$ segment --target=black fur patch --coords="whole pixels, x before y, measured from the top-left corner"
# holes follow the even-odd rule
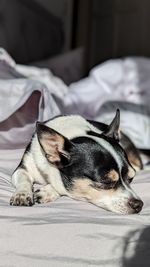
[[[90,138],[86,137],[79,137],[72,139],[72,143],[73,141],[74,145],[71,149],[70,154],[70,163],[61,169],[62,180],[66,189],[70,190],[73,185],[74,180],[77,179],[83,179],[87,178],[94,182],[98,182],[104,185],[104,187],[111,188],[113,183],[111,181],[111,187],[110,184],[106,178],[107,173],[112,169],[114,169],[117,173],[119,172],[117,164],[115,160],[109,152],[98,143]]]

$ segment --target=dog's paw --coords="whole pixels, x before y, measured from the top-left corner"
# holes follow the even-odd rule
[[[54,201],[55,200],[59,197],[59,194],[52,188],[50,184],[47,185],[39,189],[34,192],[34,202],[36,202],[40,204]]]
[[[52,200],[50,195],[45,192],[46,191],[42,188],[37,190],[34,192],[34,202],[37,203],[41,204],[44,203],[51,202]]]
[[[33,197],[32,193],[24,192],[19,192],[15,193],[11,198],[10,201],[10,205],[19,206],[32,206],[34,204],[33,201]]]

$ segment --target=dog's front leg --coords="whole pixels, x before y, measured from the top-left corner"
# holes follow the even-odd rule
[[[33,180],[30,176],[26,169],[20,168],[18,168],[14,173],[12,176],[12,182],[16,189],[15,193],[13,195],[10,200],[10,205],[21,206],[32,206],[33,204],[33,194],[32,190],[33,184]]]

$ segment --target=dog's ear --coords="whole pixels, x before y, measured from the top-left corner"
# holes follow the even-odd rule
[[[103,134],[109,137],[113,138],[118,141],[120,140],[120,133],[119,129],[120,125],[120,111],[118,108],[116,111],[116,114],[114,118],[108,127],[106,131],[103,132]]]
[[[59,133],[52,129],[41,123],[37,122],[36,126],[37,136],[42,149],[47,159],[50,163],[57,164],[58,166],[64,164],[68,163],[70,159],[70,155],[69,152],[72,145],[73,147],[73,144],[66,138]]]

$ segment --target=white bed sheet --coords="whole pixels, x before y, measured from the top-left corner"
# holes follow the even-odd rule
[[[0,167],[0,266],[3,267],[60,267],[74,267],[95,266],[118,267],[132,267],[137,266],[148,267],[150,263],[150,171],[141,171],[134,180],[133,187],[140,196],[144,202],[143,210],[140,214],[132,215],[118,215],[99,208],[91,204],[73,200],[66,197],[63,197],[52,203],[42,204],[37,204],[31,207],[19,207],[9,206],[9,200],[13,191],[10,181],[10,169],[4,170],[5,164],[8,164],[8,159],[5,161],[1,153],[0,163],[4,165]],[[11,155],[9,156],[15,159],[10,160],[12,169],[16,166],[17,158]],[[19,160],[22,151],[18,151],[18,160]]]

